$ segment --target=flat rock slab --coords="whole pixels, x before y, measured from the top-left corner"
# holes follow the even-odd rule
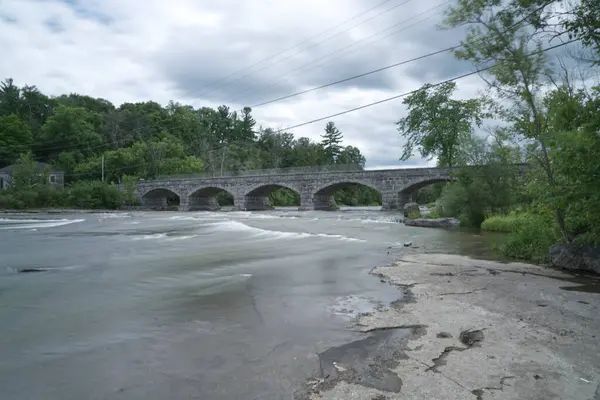
[[[403,382],[398,393],[397,386],[363,384],[359,381],[341,380],[333,387],[324,388],[313,394],[312,399],[411,399],[436,400],[471,399],[475,400],[600,399],[600,313],[600,294],[576,289],[598,284],[560,271],[519,263],[506,264],[443,254],[410,254],[391,266],[376,268],[371,272],[388,282],[411,292],[410,301],[362,316],[358,322],[358,328],[367,334],[388,328],[402,326],[425,326],[419,333],[408,338],[405,347],[399,349],[401,355],[395,364],[386,359],[386,365],[401,381],[394,380],[387,374],[385,382]],[[375,350],[355,356],[354,360],[370,360],[374,364],[379,363]],[[342,356],[334,351],[329,355]]]
[[[415,219],[405,219],[405,225],[409,226],[420,227],[443,228],[455,228],[460,226],[460,221],[456,219],[452,218],[426,219],[428,218],[417,218]]]

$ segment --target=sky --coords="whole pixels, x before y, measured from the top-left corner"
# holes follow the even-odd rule
[[[33,84],[46,94],[78,93],[106,99],[118,106],[125,102],[155,101],[165,105],[171,100],[196,107],[227,105],[234,111],[423,55],[458,44],[465,34],[464,29],[442,30],[438,27],[452,1],[436,0],[284,0],[168,0],[0,0],[0,47],[4,50],[0,66],[0,79],[12,77],[17,85]],[[473,70],[470,63],[456,60],[451,53],[444,53],[344,83],[253,108],[254,117],[264,128],[283,129],[417,89],[425,83],[435,83]],[[358,147],[366,158],[368,168],[434,166],[436,160],[426,161],[417,156],[405,162],[399,161],[404,141],[397,131],[395,122],[407,114],[401,98],[331,119],[344,134],[344,144]],[[457,98],[475,97],[484,86],[480,78],[476,75],[457,81]],[[327,119],[290,130],[297,137],[304,136],[318,141]]]

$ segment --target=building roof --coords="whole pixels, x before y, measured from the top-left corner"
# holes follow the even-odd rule
[[[63,171],[58,170],[53,167],[49,164],[41,162],[36,162],[36,165],[38,169],[44,169],[48,168],[50,172],[55,173],[63,173]],[[0,173],[4,173],[10,175],[12,175],[13,171],[17,164],[13,164],[0,169]]]

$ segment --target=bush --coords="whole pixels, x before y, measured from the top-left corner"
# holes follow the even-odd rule
[[[446,186],[441,197],[438,201],[436,206],[435,213],[440,217],[450,217],[459,219],[461,222],[461,226],[470,227],[479,227],[483,220],[485,219],[484,206],[477,202],[477,197],[472,188],[459,183],[455,183]]]
[[[527,218],[527,215],[522,213],[518,214],[516,213],[512,213],[507,215],[502,216],[498,215],[489,217],[490,218],[485,219],[481,225],[481,229],[485,231],[500,232],[508,233],[516,231],[522,225],[524,220]]]
[[[56,188],[48,185],[38,187],[37,192],[37,206],[44,207],[62,207],[67,205],[68,198],[68,194],[65,190]]]
[[[435,219],[442,218],[438,211],[436,209],[432,209],[429,213],[423,215],[422,218],[431,219]]]
[[[0,209],[21,209],[25,208],[25,204],[11,193],[7,191],[4,192],[6,193],[0,193]]]
[[[409,211],[407,219],[414,219],[421,218],[421,216],[420,212],[416,211]]]
[[[69,204],[79,208],[83,208],[96,209],[100,208],[105,209],[115,209],[120,207],[123,201],[123,195],[117,187],[111,186],[101,181],[82,181],[72,184],[68,189],[68,194]]]
[[[506,240],[498,247],[502,254],[509,257],[540,263],[546,262],[548,258],[548,249],[560,239],[555,228],[554,223],[551,217],[538,214],[526,213],[514,213],[504,216],[496,216],[486,219],[481,226],[482,230],[501,232],[507,232]]]

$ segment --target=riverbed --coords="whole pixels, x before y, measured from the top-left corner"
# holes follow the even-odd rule
[[[301,212],[283,209],[266,212],[156,212],[31,215],[3,215],[0,220],[0,385],[4,399],[159,399],[174,398],[229,399],[291,399],[310,377],[318,376],[322,369],[319,354],[365,337],[353,327],[359,315],[375,311],[402,297],[402,293],[367,273],[373,267],[389,264],[405,251],[403,244],[408,241],[421,252],[438,252],[494,258],[488,238],[473,232],[412,228],[397,222],[398,215],[364,208],[330,212]]]

